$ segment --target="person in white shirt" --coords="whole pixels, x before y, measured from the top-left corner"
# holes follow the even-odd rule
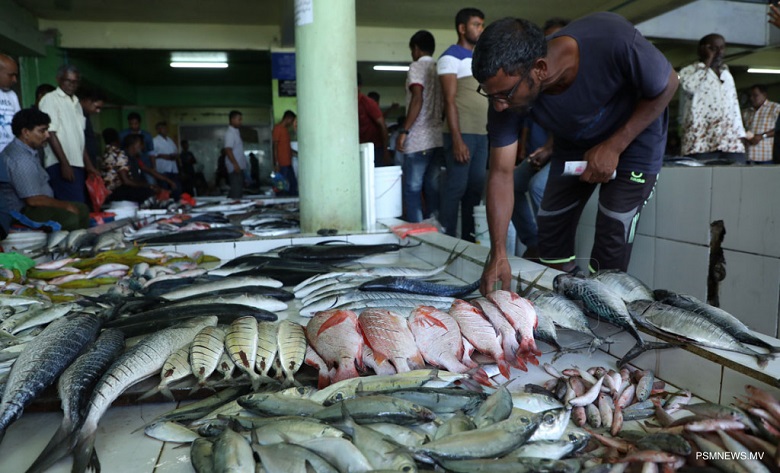
[[[170,190],[173,198],[177,200],[181,194],[181,181],[179,173],[178,161],[179,153],[177,145],[168,135],[167,122],[162,121],[156,124],[157,135],[153,140],[153,149],[150,153],[150,157],[155,170],[160,174],[171,180],[175,184],[172,189],[169,182],[158,180],[158,185],[164,189]]]
[[[18,82],[18,67],[14,59],[4,54],[0,54],[0,152],[14,139],[11,127],[11,124],[14,114],[20,110],[20,106],[18,98],[12,87]]]
[[[240,128],[242,124],[242,113],[234,110],[229,113],[229,126],[226,132],[224,140],[224,145],[226,153],[226,164],[230,189],[228,197],[234,199],[240,199],[243,195],[244,174],[247,164],[242,140],[240,134]]]
[[[682,128],[682,154],[703,161],[719,160],[742,164],[746,162],[745,147],[743,141],[746,135],[742,120],[734,79],[724,61],[726,46],[725,38],[718,34],[709,34],[700,39],[698,52],[700,60],[683,68],[679,73]]]
[[[63,65],[58,69],[56,78],[59,86],[55,91],[44,96],[39,105],[40,110],[49,115],[51,119],[48,145],[45,149],[45,166],[50,178],[50,184],[57,199],[84,203],[86,196],[85,187],[86,173],[100,175],[85,151],[85,128],[86,120],[76,92],[80,83],[80,73],[74,65]]]

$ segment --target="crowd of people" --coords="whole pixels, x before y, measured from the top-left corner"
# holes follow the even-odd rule
[[[414,223],[435,215],[446,234],[474,241],[474,208],[485,196],[492,251],[483,278],[483,291],[501,282],[506,288],[510,272],[505,253],[507,229],[511,219],[526,250],[523,256],[562,270],[575,270],[574,249],[576,226],[585,204],[600,183],[596,236],[587,269],[628,269],[635,228],[643,206],[652,193],[665,156],[669,121],[668,105],[680,89],[679,126],[671,125],[672,136],[679,136],[680,150],[674,154],[712,164],[751,164],[780,163],[774,140],[780,105],[769,100],[767,87],[757,83],[744,92],[746,107],[740,107],[738,92],[725,60],[726,41],[721,34],[703,36],[698,47],[698,60],[678,71],[629,21],[613,13],[595,13],[572,22],[554,17],[541,28],[527,20],[508,18],[496,21],[485,29],[485,14],[476,8],[464,8],[454,17],[457,40],[434,60],[435,42],[428,30],[417,31],[408,41],[412,60],[406,79],[406,115],[399,120],[390,148],[403,168],[404,219]],[[566,161],[583,161],[588,163],[578,175],[563,173]],[[381,112],[375,111],[360,123],[380,122]],[[360,140],[371,141],[383,150],[382,134]],[[389,156],[377,152],[377,164],[389,164]],[[772,9],[770,21],[780,25],[780,13]]]
[[[81,86],[81,74],[75,66],[67,64],[59,68],[56,75],[57,86],[42,84],[36,88],[36,103],[26,110],[21,108],[17,95],[12,89],[18,82],[19,72],[17,63],[9,56],[0,53],[0,239],[4,238],[13,223],[36,227],[58,227],[68,230],[88,227],[90,206],[97,211],[93,198],[103,186],[109,193],[102,202],[125,201],[150,204],[170,198],[177,200],[185,193],[194,195],[198,176],[195,170],[196,159],[185,139],[181,141],[181,150],[168,133],[168,124],[164,121],[157,122],[155,137],[141,127],[141,115],[133,111],[127,115],[128,128],[119,131],[108,127],[100,133],[105,148],[100,149],[98,135],[93,128],[91,117],[100,112],[106,99],[101,92]],[[239,130],[242,122],[242,112],[233,111],[229,114],[224,147],[231,198],[241,198],[249,168]]]
[[[667,149],[667,135],[679,135],[680,155],[707,162],[749,164],[780,162],[774,138],[780,112],[780,105],[769,100],[767,87],[757,83],[746,91],[748,105],[741,108],[734,80],[725,62],[726,40],[721,34],[707,34],[698,44],[698,60],[676,72],[668,60],[625,19],[613,13],[595,13],[572,22],[554,17],[541,28],[527,20],[506,18],[485,27],[485,13],[475,8],[463,8],[455,16],[456,41],[435,58],[436,42],[430,31],[418,30],[408,41],[412,61],[405,81],[406,110],[390,134],[385,120],[397,104],[382,113],[378,94],[363,94],[358,76],[358,125],[360,141],[374,143],[376,165],[401,164],[403,172],[404,219],[415,223],[435,215],[447,234],[474,241],[474,208],[485,196],[491,236],[491,256],[484,283],[503,282],[509,273],[502,252],[510,219],[527,249],[524,256],[564,270],[572,270],[576,224],[587,200],[600,183],[596,236],[589,269],[627,268],[634,230],[644,203],[652,193]],[[5,227],[9,218],[64,220],[62,211],[82,217],[87,177],[99,176],[111,193],[110,199],[143,201],[166,193],[175,198],[193,191],[196,159],[185,139],[180,146],[169,136],[167,122],[157,122],[155,137],[141,127],[141,114],[130,112],[126,130],[103,129],[104,150],[100,150],[90,117],[100,111],[105,97],[80,86],[80,72],[69,64],[57,71],[57,87],[41,84],[32,111],[21,110],[13,88],[18,79],[18,66],[12,58],[0,54],[0,196],[12,211],[0,214]],[[241,133],[243,114],[231,111],[216,176],[229,185],[229,197],[238,199],[258,168],[257,159],[246,159]],[[273,170],[284,185],[280,192],[293,196],[299,193],[290,138],[297,128],[296,114],[288,109],[272,129]],[[670,133],[668,105],[680,87],[679,127]],[[564,162],[587,161],[582,175],[565,175]],[[774,6],[769,21],[780,25]]]

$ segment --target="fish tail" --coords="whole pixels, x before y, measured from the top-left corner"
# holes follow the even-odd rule
[[[318,389],[323,389],[331,384],[331,380],[329,376],[320,372],[318,376]]]
[[[476,381],[481,385],[489,387],[494,387],[490,379],[486,372],[481,368],[474,368],[466,373],[470,374],[472,379]]]
[[[505,357],[512,366],[516,368],[521,369],[521,364],[518,360],[517,355],[519,347],[519,344],[515,337],[505,336],[502,339],[502,346]]]
[[[62,423],[46,446],[26,472],[27,473],[41,473],[45,471],[60,460],[66,456],[72,451],[74,438],[72,430],[68,428]]]
[[[86,437],[80,439],[73,449],[73,464],[71,472],[74,473],[82,473],[86,472],[88,468],[93,470],[96,472],[100,472],[100,462],[94,449],[95,433],[93,432]]]
[[[767,366],[768,362],[769,361],[774,359],[775,355],[772,353],[769,353],[765,354],[761,354],[755,355],[757,362],[758,366],[763,368]]]
[[[525,358],[522,353],[518,351],[515,356],[514,359],[517,364],[517,368],[523,371],[529,371],[525,362]]]
[[[332,381],[333,383],[348,379],[360,377],[354,363],[345,362],[339,364],[333,377]]]
[[[137,400],[143,400],[153,396],[159,393],[163,394],[168,400],[173,400],[173,396],[172,393],[168,387],[163,385],[160,385],[149,390],[140,396]]]
[[[499,370],[502,375],[508,379],[510,378],[511,374],[511,367],[507,361],[502,356],[501,359],[496,360],[498,365]]]

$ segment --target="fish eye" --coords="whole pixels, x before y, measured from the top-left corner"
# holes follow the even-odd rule
[[[412,467],[407,465],[402,468],[402,471],[407,472],[412,471]]]
[[[543,418],[543,422],[547,424],[551,424],[554,423],[555,419],[555,416],[552,414],[547,413],[549,414],[545,414]]]

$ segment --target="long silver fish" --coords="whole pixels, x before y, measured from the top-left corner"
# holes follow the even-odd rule
[[[15,314],[0,325],[0,329],[13,335],[15,335],[24,330],[37,326],[46,324],[69,313],[79,307],[75,304],[59,304],[46,308],[32,308],[25,312]]]
[[[268,296],[252,294],[228,294],[228,295],[205,297],[204,298],[190,299],[180,302],[174,302],[170,304],[166,304],[165,307],[182,307],[206,304],[217,304],[221,303],[243,305],[249,307],[275,312],[287,310],[287,303]]]
[[[277,288],[283,287],[281,282],[267,277],[259,276],[249,276],[245,277],[227,277],[217,281],[195,284],[163,294],[161,297],[170,300],[175,300],[206,292],[212,292],[217,290],[248,286],[263,286]]]
[[[347,304],[380,301],[391,303],[398,301],[405,301],[412,306],[422,305],[441,306],[447,306],[453,302],[455,298],[447,297],[414,295],[390,292],[366,292],[357,290],[343,294],[326,297],[301,308],[300,313],[303,316],[309,316],[321,311],[337,308],[341,308]]]
[[[636,301],[629,304],[629,308],[637,321],[642,324],[658,330],[691,340],[701,345],[716,348],[732,351],[755,357],[759,366],[766,366],[769,360],[774,359],[774,354],[767,354],[758,352],[740,342],[734,335],[713,322],[705,315],[657,302],[643,301]]]
[[[391,266],[376,267],[365,269],[348,270],[316,275],[311,277],[295,286],[294,291],[296,293],[306,287],[314,283],[325,279],[351,277],[356,277],[375,278],[385,276],[396,276],[420,278],[431,277],[445,271],[447,267],[465,251],[465,249],[459,253],[455,253],[455,247],[445,263],[437,267],[426,269]]]
[[[736,317],[720,308],[707,304],[693,296],[675,293],[667,290],[656,290],[654,293],[656,299],[660,302],[704,315],[708,317],[711,321],[730,333],[741,342],[760,347],[768,350],[773,353],[780,352],[780,347],[771,344],[753,335],[750,329]]]
[[[52,323],[39,335],[29,342],[12,367],[0,404],[0,440],[4,435],[7,427],[21,416],[24,408],[44,390],[51,385],[79,354],[85,346],[93,341],[102,325],[103,319],[98,315],[86,313],[78,313],[59,319]]]
[[[58,382],[58,392],[61,400],[63,413],[63,420],[58,430],[30,468],[27,473],[43,472],[65,455],[67,451],[54,451],[65,446],[61,442],[77,428],[83,418],[83,410],[96,383],[110,365],[120,354],[124,348],[124,334],[118,329],[108,329],[103,331],[95,342],[85,353],[80,356],[63,372]]]
[[[113,363],[99,381],[92,394],[83,423],[74,442],[66,439],[67,444],[75,444],[73,472],[84,473],[89,463],[94,467],[99,467],[99,462],[94,452],[94,442],[98,423],[113,401],[117,398],[130,386],[159,372],[164,362],[174,351],[191,342],[195,335],[204,327],[216,325],[218,319],[214,316],[205,316],[191,319],[181,324],[152,333],[130,348]]]

